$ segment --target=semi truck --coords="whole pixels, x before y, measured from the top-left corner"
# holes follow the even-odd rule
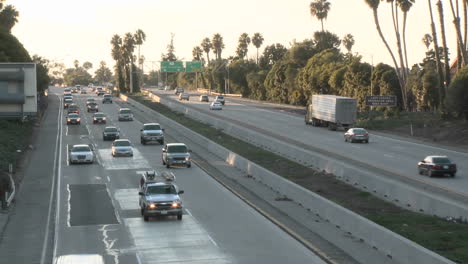
[[[357,111],[357,102],[355,98],[332,95],[312,95],[311,104],[308,105],[305,120],[306,125],[310,124],[313,126],[322,126],[327,127],[331,130],[336,130],[339,128],[347,129],[353,125],[356,119]]]

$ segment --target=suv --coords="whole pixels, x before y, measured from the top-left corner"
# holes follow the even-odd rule
[[[171,215],[176,215],[178,220],[182,220],[183,210],[182,202],[179,195],[184,193],[183,189],[179,191],[177,186],[172,182],[175,178],[175,176],[169,177],[164,176],[164,174],[171,175],[170,173],[164,172],[160,175],[154,171],[144,173],[140,182],[139,199],[140,210],[145,222],[148,221],[150,216]]]
[[[179,96],[179,100],[185,100],[189,101],[189,94],[187,93],[180,93]]]
[[[178,95],[180,93],[184,93],[184,89],[179,87],[180,88],[176,88],[175,91],[175,95]]]
[[[78,105],[71,103],[73,104],[68,105],[68,108],[67,113],[75,113],[79,114],[80,112]]]
[[[147,143],[151,141],[156,141],[160,143],[161,145],[164,144],[164,136],[163,131],[165,130],[161,128],[160,124],[156,123],[146,123],[140,131],[141,131],[141,144],[145,145]]]
[[[120,108],[118,115],[118,121],[128,120],[129,121],[133,121],[133,115],[130,109],[128,108]]]
[[[91,102],[87,104],[87,112],[98,112],[98,104],[94,102]]]
[[[169,143],[171,144],[166,144],[162,150],[162,162],[164,166],[165,164],[167,168],[169,168],[173,165],[183,165],[190,169],[191,165],[190,152],[191,152],[184,143]]]
[[[219,95],[215,97],[215,101],[217,101],[221,103],[223,106],[225,103],[225,101],[224,96]]]
[[[104,93],[106,92],[102,89],[104,88],[98,87],[96,91],[96,93],[98,96],[106,94]]]
[[[209,102],[209,98],[208,95],[200,95],[199,100],[201,102]]]
[[[102,101],[103,104],[107,102],[112,103],[112,95],[108,94],[104,94]]]

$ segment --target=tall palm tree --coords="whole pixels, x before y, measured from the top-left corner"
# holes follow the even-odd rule
[[[139,46],[138,47],[138,60],[140,63],[140,48],[143,43],[146,39],[146,34],[140,29],[138,29],[135,33],[134,35],[135,45]],[[139,64],[139,67],[142,68],[141,66],[143,65]]]
[[[210,39],[208,38],[204,38],[201,44],[201,47],[206,54],[207,56],[207,61],[209,65],[210,63],[210,61],[209,54],[211,50],[212,45]]]
[[[402,31],[404,54],[404,61],[405,59],[404,69],[406,74],[409,74],[409,68],[407,56],[406,34],[407,14],[410,9],[415,1],[416,0],[398,0],[397,3],[403,13],[403,26]]]
[[[11,34],[11,30],[15,25],[18,21],[19,12],[15,9],[15,7],[11,5],[8,5],[3,8],[3,11],[0,7],[0,28],[3,28]]]
[[[218,33],[217,33],[213,35],[211,43],[212,44],[212,48],[215,54],[217,60],[221,60],[222,55],[222,51],[225,47],[223,40],[223,37]]]
[[[242,33],[240,37],[239,42],[242,42],[244,50],[245,50],[245,58],[247,58],[248,52],[248,46],[251,42],[251,38],[249,37],[247,33]]]
[[[259,33],[255,33],[252,38],[252,42],[254,46],[255,46],[257,50],[256,57],[256,62],[258,65],[258,59],[259,49],[263,43],[264,39],[262,35]]]
[[[197,61],[201,61],[203,56],[203,50],[199,47],[201,46],[195,46],[192,51],[193,60]]]
[[[355,42],[353,35],[349,34],[346,34],[342,40],[342,45],[347,49],[348,53],[351,53],[352,47],[354,46]]]
[[[443,79],[443,74],[440,62],[439,49],[437,38],[435,25],[433,16],[431,0],[428,0],[428,4],[431,22],[432,38],[433,39],[434,51],[436,59],[436,66],[438,74],[439,80],[442,81]],[[439,85],[439,106],[442,106],[443,102],[444,92],[441,85]]]
[[[429,49],[430,45],[431,45],[433,40],[431,36],[431,35],[426,33],[423,37],[422,40],[423,43],[426,47],[426,49]]]
[[[124,35],[123,44],[123,55],[125,67],[126,76],[126,80],[129,85],[128,85],[130,93],[133,93],[133,63],[134,59],[133,54],[135,47],[135,42],[134,37],[131,33],[127,33]]]
[[[119,90],[119,91],[124,92],[126,91],[125,86],[125,82],[123,70],[124,70],[123,51],[123,47],[122,49],[123,43],[122,38],[118,35],[116,34],[112,36],[111,43],[112,48],[111,53],[112,57],[116,62],[114,68],[115,75],[117,86]]]
[[[401,74],[399,67],[392,50],[391,49],[381,29],[378,14],[378,9],[380,2],[380,0],[364,0],[367,5],[372,9],[373,13],[374,20],[376,27],[377,30],[380,37],[387,49],[391,57],[395,67],[396,73],[398,78],[402,93],[403,104],[405,109],[407,109],[406,90],[406,85],[405,80]]]
[[[444,75],[443,84],[446,91],[448,87],[450,83],[451,76],[450,71],[450,63],[448,55],[448,50],[445,31],[444,18],[443,9],[443,5],[441,1],[437,1],[436,3],[438,10],[439,18],[439,22],[441,29],[442,42],[444,58]]]
[[[329,10],[330,10],[331,3],[330,3],[326,0],[315,0],[315,2],[311,2],[310,5],[310,11],[312,16],[317,18],[321,23],[322,31],[324,31],[324,29],[323,20],[327,18]]]
[[[449,1],[451,7],[452,15],[454,20],[453,21],[456,30],[457,42],[458,50],[461,54],[462,60],[462,65],[460,66],[463,66],[467,65],[468,61],[466,46],[463,40],[461,33],[460,23],[460,19],[459,15],[455,13],[455,10],[454,5],[452,0]]]

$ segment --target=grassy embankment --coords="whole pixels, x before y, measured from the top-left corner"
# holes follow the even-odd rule
[[[445,220],[435,217],[408,211],[387,202],[335,179],[332,175],[325,174],[299,164],[228,135],[210,126],[186,117],[182,114],[173,111],[163,105],[149,101],[142,93],[129,96],[169,118],[204,136],[250,160],[324,197],[369,219],[374,222],[454,261],[460,263],[468,263],[468,225]]]
[[[0,171],[4,171],[7,172],[10,163],[15,165],[21,153],[16,151],[19,150],[23,151],[26,147],[29,141],[33,126],[31,122],[22,122],[11,120],[0,120]]]

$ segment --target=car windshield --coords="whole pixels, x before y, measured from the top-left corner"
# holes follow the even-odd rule
[[[367,131],[363,129],[355,129],[353,130],[355,134],[362,135],[367,133]]]
[[[447,158],[441,157],[437,157],[439,158],[433,158],[433,163],[440,164],[440,163],[444,164],[447,163],[451,163],[449,159]]]
[[[128,109],[122,109],[121,111],[120,109],[120,114],[129,114],[132,112]]]
[[[131,146],[130,142],[128,141],[115,141],[114,144],[114,146],[119,146],[117,147],[126,146]]]
[[[87,102],[94,102],[96,100],[93,98],[89,99],[87,99]]]
[[[87,146],[75,146],[77,147],[73,147],[72,152],[89,152],[91,151],[89,147]]]
[[[144,130],[161,130],[160,125],[145,125],[144,128]]]
[[[217,99],[224,99],[224,97],[222,96],[218,96]]]
[[[97,103],[93,102],[91,102],[90,101],[89,106],[94,107],[92,106],[97,106]]]
[[[79,117],[79,115],[75,113],[72,113],[67,116],[70,118],[75,118]]]
[[[111,98],[111,95],[104,95],[104,98]]]
[[[101,113],[97,113],[93,115],[96,117],[103,117],[106,115]]]
[[[107,129],[106,127],[104,131],[107,132],[117,132],[118,131],[117,128],[113,127],[108,127]]]
[[[167,152],[172,153],[186,153],[187,151],[187,147],[182,145],[178,146],[168,146]]]
[[[147,193],[152,195],[157,194],[175,194],[177,193],[175,187],[171,185],[166,185],[162,186],[149,186],[147,189]]]
[[[72,101],[72,99],[68,99],[68,98],[64,100],[66,103],[71,103]]]

